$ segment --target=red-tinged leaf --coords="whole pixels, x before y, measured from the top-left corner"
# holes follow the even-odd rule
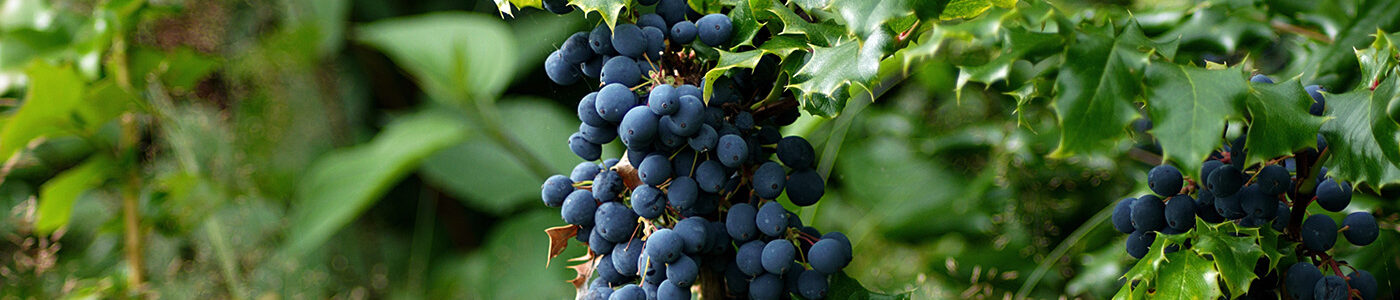
[[[576,236],[579,229],[578,225],[565,225],[548,228],[545,231],[550,240],[548,257],[547,258],[546,267],[548,267],[549,263],[552,259],[560,254],[567,248],[568,240]]]

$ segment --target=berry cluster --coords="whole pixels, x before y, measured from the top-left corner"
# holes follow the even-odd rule
[[[664,75],[655,71],[661,70],[662,56],[669,48],[680,48],[697,40],[710,47],[721,46],[732,38],[733,26],[728,16],[721,14],[712,14],[701,16],[694,22],[687,20],[689,15],[699,15],[691,10],[685,0],[652,1],[655,6],[655,13],[641,15],[634,24],[617,24],[614,29],[605,24],[599,24],[590,32],[577,32],[564,41],[560,48],[547,56],[544,67],[547,75],[554,83],[561,85],[573,85],[584,77],[601,80],[603,84],[619,84],[629,87],[635,87],[647,80],[658,79]],[[562,14],[573,10],[561,0],[544,2],[546,8],[562,6],[568,10],[548,9],[554,12]]]
[[[798,136],[783,137],[779,129],[801,116],[791,99],[773,101],[767,94],[772,85],[758,84],[777,74],[769,61],[753,72],[732,71],[716,80],[708,102],[698,86],[684,83],[704,73],[686,47],[712,47],[730,43],[732,23],[722,14],[705,15],[691,22],[696,15],[683,0],[660,0],[642,5],[656,5],[654,14],[641,14],[634,24],[618,24],[612,31],[602,24],[590,33],[576,33],[546,60],[545,69],[551,79],[562,86],[597,77],[601,88],[578,101],[579,130],[568,139],[570,149],[583,160],[569,175],[554,175],[542,184],[542,199],[547,206],[561,208],[562,220],[579,228],[576,239],[588,245],[594,273],[586,295],[587,299],[688,299],[703,284],[715,284],[726,296],[781,300],[790,294],[809,299],[825,299],[830,276],[842,270],[852,259],[852,244],[841,232],[820,233],[776,200],[784,194],[794,206],[813,206],[824,194],[825,182],[816,171],[815,151],[808,141]],[[623,157],[602,160],[602,146],[619,139],[627,150]],[[566,4],[545,1],[546,8],[559,13]]]
[[[1197,218],[1208,223],[1234,222],[1243,227],[1268,227],[1281,233],[1286,231],[1295,209],[1302,209],[1304,217],[1295,237],[1303,244],[1298,252],[1302,258],[1288,269],[1282,281],[1292,299],[1346,299],[1353,295],[1373,300],[1377,291],[1377,280],[1369,273],[1334,260],[1326,252],[1334,247],[1339,231],[1352,245],[1363,246],[1373,243],[1379,235],[1379,226],[1370,212],[1353,212],[1344,218],[1340,228],[1333,218],[1324,214],[1306,215],[1306,208],[1294,208],[1312,202],[1293,199],[1298,184],[1309,182],[1305,172],[1295,172],[1295,157],[1288,157],[1252,166],[1245,166],[1245,137],[1241,135],[1202,164],[1199,176],[1190,181],[1177,168],[1166,164],[1153,167],[1148,174],[1148,184],[1152,194],[1121,200],[1115,205],[1111,220],[1115,229],[1128,235],[1125,251],[1134,258],[1143,258],[1158,234],[1181,234],[1195,228]],[[1341,212],[1351,203],[1352,187],[1349,183],[1328,177],[1326,168],[1320,168],[1316,177],[1313,200],[1326,211]],[[1265,269],[1256,271],[1260,277],[1248,294],[1273,294],[1279,282],[1278,273]],[[1326,103],[1319,87],[1309,86],[1307,90],[1315,100],[1310,113],[1320,116]],[[1326,142],[1319,134],[1317,151],[1308,150],[1300,153],[1313,161],[1326,147]],[[1170,253],[1190,246],[1189,242],[1182,245],[1170,245],[1164,251]],[[1256,83],[1271,84],[1272,80],[1261,75],[1250,79]],[[1318,265],[1330,268],[1335,275],[1323,276]],[[1342,278],[1343,267],[1354,270]]]

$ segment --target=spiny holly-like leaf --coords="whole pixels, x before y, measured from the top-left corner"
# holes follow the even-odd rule
[[[1248,290],[1250,282],[1257,277],[1253,272],[1253,267],[1259,258],[1268,257],[1266,251],[1258,245],[1268,242],[1272,245],[1275,239],[1261,236],[1259,228],[1240,227],[1231,222],[1216,224],[1207,223],[1197,218],[1195,229],[1183,234],[1173,235],[1158,234],[1148,253],[1123,275],[1127,282],[1113,299],[1142,299],[1146,296],[1168,299],[1215,299],[1223,293],[1216,281],[1224,281],[1231,292],[1230,298],[1238,297]],[[1190,248],[1171,253],[1164,252],[1168,245],[1180,246],[1188,240],[1193,244]],[[1270,264],[1277,264],[1277,258],[1270,257]]]
[[[1400,126],[1386,115],[1386,106],[1400,97],[1400,80],[1392,74],[1379,84],[1374,91],[1361,87],[1345,94],[1328,94],[1325,115],[1331,119],[1321,127],[1321,133],[1327,140],[1330,157],[1325,164],[1330,170],[1329,175],[1357,183],[1369,183],[1378,187],[1400,183],[1400,169],[1395,164],[1400,161]]]
[[[795,4],[801,9],[806,11],[810,11],[825,10],[830,4],[832,0],[791,0],[787,2],[791,4]]]
[[[1174,162],[1182,169],[1184,174],[1197,174],[1201,162],[1220,145],[1220,137],[1225,127],[1226,118],[1239,115],[1235,108],[1248,92],[1247,85],[1240,69],[1213,70],[1165,62],[1153,62],[1146,71],[1145,81],[1148,112],[1154,122],[1152,132],[1163,148],[1163,159]]]
[[[1136,288],[1140,282],[1129,281],[1120,288],[1118,292],[1111,299],[1118,300],[1147,299],[1147,291],[1150,289],[1144,288]]]
[[[70,67],[59,67],[44,63],[37,63],[30,66],[26,74],[32,83],[25,93],[25,102],[17,109],[10,112],[3,127],[0,127],[0,161],[6,161],[33,139],[48,135],[52,135],[76,129],[76,125],[72,124],[72,117],[85,106],[83,99],[85,85],[79,74]]]
[[[1380,82],[1386,74],[1390,74],[1392,69],[1396,66],[1400,54],[1400,50],[1394,42],[1400,40],[1400,33],[1392,35],[1388,35],[1379,30],[1375,33],[1376,39],[1369,48],[1356,50],[1356,54],[1360,63],[1362,79],[1359,85],[1363,88],[1370,89]]]
[[[618,17],[624,13],[624,9],[630,7],[632,1],[628,0],[569,0],[569,4],[577,7],[586,14],[595,12],[599,14],[607,25],[611,28],[615,27]]]
[[[731,50],[736,49],[740,47],[753,45],[753,39],[761,29],[763,29],[764,23],[759,20],[754,14],[752,8],[745,2],[740,2],[739,5],[735,5],[728,15],[733,24],[733,35],[732,40],[739,41]]]
[[[1126,126],[1138,115],[1132,102],[1138,94],[1142,79],[1142,72],[1154,52],[1175,53],[1175,42],[1159,43],[1149,40],[1141,31],[1135,22],[1131,22],[1118,34],[1111,25],[1096,28],[1090,27],[1076,33],[1074,42],[1067,50],[1063,67],[1058,76],[1055,86],[1056,97],[1053,105],[1059,117],[1061,132],[1059,146],[1050,156],[1060,158],[1086,152],[1095,152],[1110,148],[1113,141],[1124,135]]]
[[[855,58],[859,56],[861,47],[857,42],[847,41],[832,47],[813,47],[811,58],[792,76],[789,87],[798,91],[799,99],[806,110],[815,115],[830,117],[835,115],[844,107],[852,86],[869,91],[867,83],[874,74],[867,76],[860,76],[861,61]],[[878,61],[875,67],[878,71]]]
[[[937,13],[947,4],[947,0],[916,1],[912,0],[838,0],[830,3],[830,10],[837,12],[845,23],[848,32],[863,40],[880,31],[882,26],[895,20],[913,17],[916,9]]]
[[[734,68],[744,68],[751,69],[756,67],[764,55],[775,55],[781,60],[786,59],[792,52],[809,47],[799,37],[788,35],[782,35],[770,39],[755,49],[742,52],[731,52],[719,50],[719,60],[715,67],[705,73],[704,98],[707,103],[713,91],[713,83],[727,71]]]
[[[1165,259],[1170,262],[1165,264],[1158,270],[1156,281],[1151,285],[1154,289],[1147,292],[1146,296],[1151,298],[1170,299],[1216,299],[1222,296],[1217,280],[1220,274],[1210,260],[1191,251],[1180,251],[1165,254]]]
[[[809,43],[820,46],[830,46],[846,37],[844,29],[840,26],[828,20],[815,23],[808,22],[791,9],[774,0],[749,0],[749,5],[753,12],[755,17],[761,21],[777,21],[783,28],[776,34],[796,34],[806,36]]]
[[[1011,74],[1013,64],[1019,59],[1030,53],[1063,44],[1061,36],[1057,34],[1036,32],[1028,30],[1021,26],[1004,27],[1002,35],[1005,46],[1002,52],[993,61],[977,66],[960,66],[957,82],[955,89],[958,99],[961,99],[962,88],[969,82],[977,82],[988,84],[1003,80],[1007,80],[1007,76]]]
[[[1015,6],[1017,0],[952,0],[941,13],[940,18],[946,20],[963,18],[968,19],[976,17],[994,6],[1005,8],[1011,8]]]
[[[903,64],[906,70],[917,61],[951,51],[957,51],[960,47],[992,48],[998,40],[999,30],[1003,26],[1001,18],[989,17],[991,16],[969,20],[951,25],[936,23],[928,31],[921,33],[917,39],[905,48],[898,51],[899,56],[903,57]]]
[[[1214,262],[1215,268],[1231,293],[1228,298],[1234,298],[1244,294],[1249,288],[1250,282],[1258,277],[1253,271],[1259,258],[1264,257],[1265,253],[1259,244],[1260,228],[1250,228],[1238,226],[1232,222],[1213,224],[1204,223],[1198,219],[1196,233],[1192,250],[1202,256],[1210,255]]]
[[[1276,269],[1279,264],[1286,255],[1297,249],[1298,243],[1286,240],[1281,242],[1279,237],[1281,232],[1273,230],[1259,230],[1260,234],[1258,238],[1264,252],[1264,256],[1268,261],[1268,269]]]
[[[1171,262],[1166,256],[1165,250],[1167,245],[1180,245],[1185,243],[1189,239],[1195,236],[1196,232],[1194,230],[1186,233],[1175,235],[1168,235],[1157,233],[1155,236],[1153,245],[1149,246],[1149,251],[1127,272],[1122,277],[1130,281],[1137,280],[1143,280],[1147,282],[1153,282],[1163,265]]]
[[[516,9],[521,9],[531,7],[539,9],[543,9],[542,0],[493,0],[495,3],[499,12],[508,16],[514,16],[513,11],[511,6],[514,5]]]
[[[1315,67],[1314,71],[1308,73],[1317,78],[1324,78],[1328,75],[1340,75],[1342,80],[1355,74],[1351,69],[1357,66],[1357,57],[1352,55],[1354,50],[1365,47],[1367,42],[1372,40],[1372,34],[1379,28],[1395,28],[1400,25],[1400,1],[1374,0],[1370,1],[1360,1],[1354,15],[1347,19],[1349,23],[1337,34],[1330,46],[1312,55],[1313,59],[1308,64]],[[1330,82],[1333,86],[1343,82]]]
[[[856,280],[850,277],[843,272],[838,272],[829,276],[829,283],[827,299],[851,299],[884,300],[910,299],[910,293],[906,292],[892,295],[873,292],[865,288]]]
[[[549,239],[549,247],[548,256],[546,260],[546,267],[548,267],[549,263],[552,259],[560,254],[567,248],[568,240],[576,236],[580,227],[576,225],[562,225],[564,226],[559,226],[548,228],[545,231]]]
[[[1254,85],[1249,97],[1245,102],[1251,120],[1245,147],[1248,154],[1246,164],[1263,161],[1270,158],[1289,154],[1299,149],[1316,147],[1316,133],[1324,121],[1323,117],[1317,117],[1308,113],[1308,108],[1313,101],[1303,88],[1298,79],[1288,81],[1273,85],[1265,84]]]

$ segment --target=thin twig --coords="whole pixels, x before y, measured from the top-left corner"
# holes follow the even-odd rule
[[[1026,299],[1027,294],[1033,290],[1038,283],[1054,264],[1067,254],[1070,249],[1078,244],[1090,232],[1106,220],[1110,218],[1115,207],[1113,206],[1107,206],[1073,232],[1062,242],[1039,264],[1016,294],[1015,299]]]
[[[1279,21],[1274,21],[1269,24],[1275,31],[1279,31],[1301,35],[1308,38],[1326,44],[1334,43],[1332,39],[1324,34],[1310,29]]]
[[[137,170],[133,169],[127,175],[128,179],[127,184],[123,189],[122,195],[123,201],[124,249],[129,269],[128,286],[139,294],[142,289],[143,276],[142,269],[143,264],[142,241],[139,225],[139,190],[141,186],[141,177]],[[118,149],[124,152],[135,152],[140,141],[136,118],[132,113],[121,116],[122,134]]]
[[[210,217],[205,227],[206,234],[209,235],[210,242],[217,258],[226,283],[226,287],[233,296],[233,299],[248,299],[247,291],[245,291],[239,278],[232,249],[228,245],[227,239],[224,235],[224,228],[217,215]]]

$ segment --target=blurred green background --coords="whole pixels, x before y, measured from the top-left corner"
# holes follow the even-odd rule
[[[573,297],[572,274],[561,257],[546,266],[546,228],[564,224],[557,210],[540,205],[539,184],[548,175],[567,172],[578,162],[565,143],[578,124],[573,108],[590,87],[553,85],[543,73],[542,58],[569,35],[599,22],[576,12],[562,17],[531,8],[502,19],[491,0],[75,1],[2,0],[0,20],[0,150],[8,151],[0,197],[0,299],[114,298],[141,297],[185,299],[374,298],[557,299]],[[1099,155],[1047,160],[1058,139],[1055,118],[1042,98],[1019,108],[1015,99],[986,86],[971,84],[956,98],[957,65],[977,58],[951,55],[919,65],[913,75],[873,104],[853,104],[836,120],[805,116],[783,133],[808,137],[824,160],[835,163],[824,201],[796,212],[820,230],[845,232],[854,242],[856,257],[846,272],[874,291],[912,292],[915,299],[990,298],[1109,298],[1121,284],[1118,278],[1134,261],[1123,253],[1122,238],[1105,220],[1117,198],[1144,193],[1152,141],[1141,132]],[[1384,232],[1376,246],[1339,246],[1337,253],[1371,270],[1386,287],[1397,272],[1395,202],[1359,194],[1352,207],[1376,212]],[[1297,42],[1269,34],[1246,35],[1228,50],[1201,46],[1180,56],[1239,60],[1252,54],[1258,68],[1287,73],[1289,52],[1275,49]],[[1199,26],[1259,29],[1224,17]],[[1108,12],[1147,5],[1130,3],[1093,3]],[[562,257],[580,256],[585,249],[574,241]],[[1168,21],[1144,26],[1150,31],[1177,25]],[[623,149],[615,144],[603,156],[617,157]]]

